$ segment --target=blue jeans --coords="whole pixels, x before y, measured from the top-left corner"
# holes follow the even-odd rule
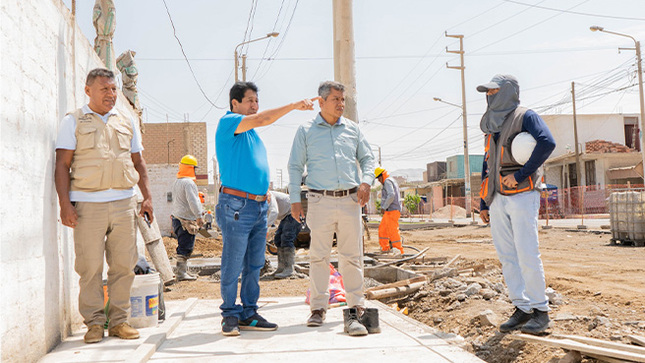
[[[221,295],[223,302],[220,306],[223,317],[235,316],[239,319],[244,320],[254,315],[258,308],[257,303],[260,291],[259,284],[260,271],[265,262],[265,256],[268,206],[266,202],[258,202],[228,194],[220,193],[218,205],[216,207],[216,219],[222,233],[223,245],[221,264]],[[240,296],[242,305],[236,304],[238,280],[241,272],[242,276]]]
[[[276,231],[274,239],[274,243],[276,247],[286,247],[293,248],[295,247],[294,243],[302,227],[303,226],[290,215],[287,216],[281,220],[279,225]]]
[[[543,266],[540,256],[537,225],[540,196],[538,191],[531,191],[509,196],[497,194],[495,195],[489,211],[492,237],[502,268],[503,275],[508,288],[509,297],[514,305],[526,313],[530,313],[535,309],[549,312],[548,299],[545,293],[545,278]]]
[[[186,230],[182,226],[180,221],[172,216],[172,225],[174,232],[177,237],[178,241],[178,246],[176,250],[176,254],[190,257],[193,251],[196,236],[191,234]]]

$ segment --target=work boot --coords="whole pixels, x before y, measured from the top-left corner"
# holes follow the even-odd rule
[[[281,272],[274,275],[276,279],[282,279],[290,277],[293,273],[293,271],[295,260],[295,247],[279,247],[279,251],[282,251],[282,256],[284,261],[283,265],[283,269]],[[280,257],[280,252],[279,253],[279,259]]]
[[[351,336],[363,336],[368,334],[367,328],[363,325],[359,319],[359,308],[355,307],[343,309],[344,325],[344,332],[349,334]]]
[[[274,276],[279,273],[283,271],[285,266],[285,262],[284,251],[282,247],[277,247],[277,252],[278,266],[274,273],[273,274]]]
[[[529,334],[538,335],[545,332],[549,327],[550,320],[547,311],[543,311],[535,309],[529,321],[521,327],[521,332]]]
[[[104,335],[104,329],[103,325],[92,325],[88,327],[88,330],[84,337],[84,342],[88,344],[101,342],[100,341],[103,339]]]
[[[366,308],[362,315],[359,319],[361,323],[365,326],[369,334],[381,333],[381,329],[379,325],[379,318],[378,309],[374,308]]]
[[[315,327],[322,326],[323,323],[325,319],[326,313],[327,312],[323,309],[317,309],[311,311],[311,315],[307,321],[307,326],[310,327]]]
[[[177,260],[177,270],[176,277],[177,281],[181,281],[185,280],[192,281],[197,279],[197,277],[187,272],[187,263],[188,257],[183,255],[178,255],[176,256]]]
[[[505,323],[501,324],[499,328],[500,332],[508,332],[519,329],[531,319],[532,314],[526,313],[520,309],[516,307],[516,309],[512,316],[508,319]]]
[[[114,336],[118,337],[122,339],[138,339],[140,335],[138,331],[130,326],[128,323],[124,322],[113,327],[108,330],[109,336]]]

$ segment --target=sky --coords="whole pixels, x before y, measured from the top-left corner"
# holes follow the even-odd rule
[[[425,169],[425,164],[463,153],[463,127],[460,71],[445,66],[459,66],[459,56],[445,51],[459,49],[459,39],[445,37],[445,33],[464,35],[467,125],[470,154],[483,154],[483,136],[478,123],[486,107],[485,97],[474,89],[499,73],[515,75],[519,79],[521,103],[543,114],[572,113],[571,82],[576,84],[576,107],[579,114],[602,113],[639,113],[634,42],[629,38],[588,30],[594,24],[641,40],[645,38],[645,17],[642,0],[468,0],[443,1],[412,0],[353,0],[358,122],[375,151],[381,149],[383,166],[390,171],[412,168]],[[114,39],[115,54],[131,49],[137,52],[138,82],[144,122],[184,121],[207,123],[209,157],[215,155],[215,132],[218,120],[228,110],[228,91],[233,83],[233,51],[237,44],[277,31],[280,36],[255,42],[239,48],[247,57],[247,79],[259,86],[260,110],[276,107],[308,97],[315,97],[320,82],[334,78],[333,56],[332,1],[296,0],[164,0],[115,0],[117,24]],[[272,125],[257,129],[267,148],[272,180],[279,186],[281,172],[283,187],[288,181],[287,162],[297,126],[316,116],[316,111],[293,111]],[[92,23],[93,0],[77,1],[77,22],[92,44],[96,33]],[[433,101],[436,96],[455,105]],[[63,0],[69,8],[72,0]]]

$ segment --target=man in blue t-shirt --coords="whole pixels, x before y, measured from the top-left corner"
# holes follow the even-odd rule
[[[216,220],[222,232],[223,244],[221,267],[221,294],[223,301],[220,307],[222,311],[222,334],[228,336],[238,336],[241,330],[277,330],[277,324],[270,323],[258,314],[259,283],[260,269],[264,266],[267,225],[267,208],[266,196],[269,186],[269,168],[265,146],[254,129],[258,127],[270,125],[292,110],[313,110],[313,102],[319,98],[307,99],[258,113],[258,88],[251,82],[237,82],[232,87],[229,95],[231,111],[226,113],[220,120],[216,132],[216,153],[219,164],[222,184],[218,204],[216,208]],[[236,304],[238,278],[242,274],[240,297],[242,305]]]

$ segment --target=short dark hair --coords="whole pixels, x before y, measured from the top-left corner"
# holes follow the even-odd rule
[[[107,69],[103,68],[98,68],[91,70],[88,74],[86,80],[86,86],[90,86],[94,81],[97,77],[105,77],[111,79],[115,79],[115,76],[113,72]]]
[[[331,88],[341,92],[345,92],[345,86],[342,84],[338,82],[332,81],[325,81],[320,84],[318,91],[318,95],[324,99],[325,101],[331,92]]]
[[[241,103],[247,90],[253,90],[257,95],[258,91],[257,86],[252,82],[236,82],[230,90],[229,95],[229,101],[231,112],[233,109],[232,100],[236,100]]]

